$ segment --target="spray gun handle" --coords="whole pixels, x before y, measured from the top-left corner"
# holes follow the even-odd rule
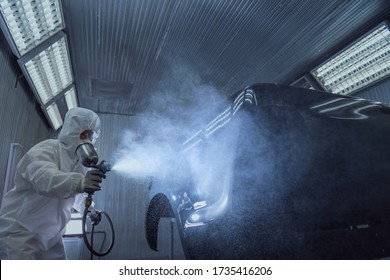
[[[84,204],[85,202],[85,208],[88,209],[92,204],[92,197],[93,193],[88,193],[87,199],[86,197]]]

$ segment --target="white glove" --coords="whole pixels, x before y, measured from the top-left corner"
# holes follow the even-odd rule
[[[93,193],[93,192],[102,190],[99,184],[103,181],[101,180],[106,178],[105,174],[101,171],[97,169],[93,169],[88,171],[83,179],[81,180],[79,188],[79,192]]]

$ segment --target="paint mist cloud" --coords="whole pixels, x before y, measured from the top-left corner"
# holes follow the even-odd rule
[[[212,86],[202,84],[201,79],[189,66],[179,65],[166,74],[159,84],[159,89],[153,92],[149,99],[148,106],[144,113],[136,115],[133,129],[125,132],[121,144],[115,153],[113,170],[125,176],[132,177],[150,177],[161,178],[177,172],[173,164],[181,151],[182,143],[213,117],[216,106],[225,100],[222,94]]]

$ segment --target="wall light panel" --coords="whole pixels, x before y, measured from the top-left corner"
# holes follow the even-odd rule
[[[387,22],[383,22],[378,26],[333,57],[312,71],[312,74],[326,91],[338,94],[347,95],[352,93],[377,81],[386,77],[390,74],[390,30]]]

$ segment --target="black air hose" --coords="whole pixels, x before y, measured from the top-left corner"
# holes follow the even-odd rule
[[[107,219],[109,223],[111,230],[112,237],[111,239],[111,243],[109,247],[106,251],[102,252],[98,252],[93,249],[93,241],[94,229],[95,225],[93,223],[92,226],[91,237],[91,241],[90,243],[87,237],[86,226],[86,222],[88,214],[88,213],[92,212],[86,207],[85,207],[82,220],[82,230],[84,242],[89,251],[94,255],[100,257],[107,255],[112,249],[114,244],[115,238],[115,233],[112,221],[108,214],[104,211],[100,212],[100,214],[103,214]]]

